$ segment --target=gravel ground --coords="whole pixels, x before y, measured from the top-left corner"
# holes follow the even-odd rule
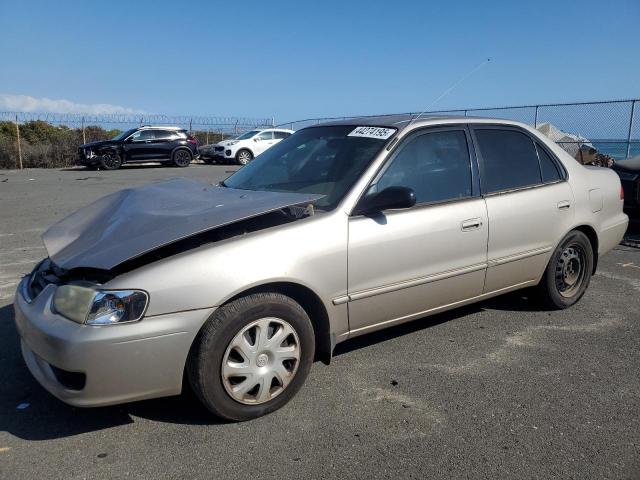
[[[583,300],[567,311],[548,311],[517,293],[355,339],[339,346],[331,366],[315,363],[305,386],[289,405],[272,415],[242,424],[218,423],[190,397],[178,397],[82,411],[65,405],[46,393],[31,377],[20,356],[11,303],[16,283],[45,253],[39,236],[47,226],[100,196],[125,187],[181,175],[212,182],[225,178],[235,167],[194,165],[184,170],[155,167],[125,168],[116,172],[37,170],[0,173],[0,479],[92,478],[493,478],[640,478],[640,250],[621,246],[601,259],[599,270]]]

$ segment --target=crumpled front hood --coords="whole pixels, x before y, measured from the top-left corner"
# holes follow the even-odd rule
[[[72,214],[48,229],[42,237],[50,258],[60,267],[67,269],[82,267],[108,270],[126,261],[163,246],[199,233],[290,206],[307,204],[319,199],[323,195],[238,190],[210,185],[184,178],[180,178],[120,191],[106,196]]]

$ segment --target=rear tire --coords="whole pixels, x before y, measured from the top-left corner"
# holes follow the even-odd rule
[[[175,166],[182,168],[189,166],[192,160],[192,156],[191,152],[187,150],[182,148],[175,151],[172,156],[172,160]]]
[[[543,301],[549,306],[555,309],[564,309],[574,304],[582,298],[590,282],[593,270],[594,260],[593,248],[587,236],[582,232],[575,230],[569,233],[560,243],[553,253],[538,288]]]
[[[276,292],[251,294],[237,299],[217,309],[198,334],[191,349],[187,363],[187,373],[191,387],[202,403],[214,414],[227,420],[244,421],[256,418],[281,408],[299,391],[308,374],[315,354],[315,339],[312,324],[305,310],[291,298]]]
[[[238,164],[242,165],[246,165],[252,161],[254,157],[253,156],[252,152],[246,149],[242,149],[237,152],[236,156],[236,160]]]

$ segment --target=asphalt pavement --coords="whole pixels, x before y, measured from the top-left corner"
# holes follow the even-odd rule
[[[18,279],[46,254],[39,236],[49,225],[99,197],[122,188],[171,177],[185,176],[212,183],[225,179],[236,167],[195,165],[185,169],[162,167],[128,167],[116,172],[65,170],[0,171],[0,479],[97,478],[300,478],[313,479],[336,478],[478,478],[525,478],[640,479],[640,249],[621,246],[602,258],[587,294],[577,305],[565,311],[546,311],[524,291],[358,338],[339,345],[330,366],[316,362],[305,385],[291,403],[272,415],[240,424],[217,422],[190,395],[95,409],[77,409],[59,402],[36,383],[22,362],[11,303]]]

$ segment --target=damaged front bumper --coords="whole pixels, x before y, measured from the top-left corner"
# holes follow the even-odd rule
[[[20,338],[23,357],[31,373],[44,388],[64,402],[79,407],[103,406],[132,401],[179,394],[182,388],[183,373],[189,349],[197,333],[214,309],[202,309],[147,317],[136,323],[98,327],[79,324],[58,315],[52,310],[52,301],[56,286],[52,284],[45,287],[36,298],[29,303],[21,293],[26,276],[18,288],[14,303],[16,325]]]

